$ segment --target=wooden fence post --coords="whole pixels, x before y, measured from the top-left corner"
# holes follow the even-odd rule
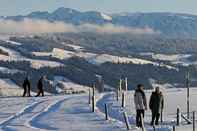
[[[95,86],[94,84],[92,90],[93,88],[92,92],[92,95],[95,96]]]
[[[125,79],[125,91],[129,90],[128,89],[128,85],[127,81],[128,81],[126,77]]]
[[[116,94],[116,100],[119,101],[119,89],[117,89]]]
[[[123,90],[122,95],[122,107],[125,107],[125,92]]]
[[[89,99],[88,103],[91,104],[91,89],[89,87]]]
[[[187,119],[191,118],[190,117],[190,90],[189,83],[190,75],[189,77],[190,73],[189,75],[189,69],[186,74],[186,80],[187,94]]]
[[[175,125],[173,125],[173,131],[177,130],[176,129]]]
[[[193,131],[195,131],[195,111],[193,111]]]
[[[130,126],[127,114],[126,112],[123,112],[124,119],[126,124],[127,130],[130,130],[131,129]]]
[[[177,126],[181,125],[180,124],[181,119],[180,110],[181,109],[177,108]]]
[[[119,84],[119,93],[120,91],[119,95],[121,95],[122,89],[122,79],[120,79]]]
[[[106,120],[109,120],[108,113],[108,106],[105,102],[105,116]]]
[[[92,112],[95,112],[95,86],[93,86],[93,90],[92,101]]]

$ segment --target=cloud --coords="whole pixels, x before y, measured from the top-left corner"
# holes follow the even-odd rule
[[[77,31],[73,29],[75,29],[72,25],[66,24],[65,24],[62,22],[50,22],[43,20],[37,20],[25,19],[25,20],[17,22],[18,21],[6,20],[0,20],[0,33],[42,33],[59,32],[74,32]]]
[[[75,25],[63,23],[64,22],[51,22],[44,20],[39,20],[25,19],[22,21],[4,20],[0,20],[0,33],[7,34],[27,33],[30,34],[47,33],[51,33],[70,32],[88,32],[107,33],[124,33],[143,34],[158,34],[159,32],[152,29],[148,27],[142,28],[131,28],[122,26],[118,26],[111,24],[100,25],[88,24]]]

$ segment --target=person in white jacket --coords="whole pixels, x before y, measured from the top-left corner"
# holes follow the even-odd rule
[[[137,89],[135,91],[134,96],[134,100],[136,111],[136,126],[138,127],[142,127],[142,124],[141,115],[144,117],[145,110],[147,110],[147,103],[146,96],[144,92],[144,86],[142,84],[138,84],[140,85],[137,85]]]

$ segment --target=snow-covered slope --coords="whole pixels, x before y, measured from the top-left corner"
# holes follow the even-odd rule
[[[12,49],[7,48],[2,46],[0,46],[0,50],[1,49],[9,54],[9,56],[4,55],[0,55],[0,60],[3,61],[28,61],[30,62],[32,67],[36,69],[38,69],[42,67],[57,67],[62,66],[62,64],[54,61],[43,60],[35,59],[30,59],[23,56],[18,52]]]
[[[152,56],[150,57],[156,60],[158,60],[170,62],[175,65],[180,65],[185,66],[192,65],[196,65],[197,63],[196,61],[193,61],[193,62],[187,59],[189,58],[193,55],[189,54],[163,54],[147,53],[140,53],[140,55],[145,56]]]
[[[51,56],[60,59],[68,59],[75,56],[84,58],[89,62],[96,65],[100,65],[106,62],[119,63],[125,63],[142,64],[151,64],[155,66],[160,66],[165,67],[169,69],[173,69],[178,70],[175,67],[164,64],[160,64],[156,62],[153,62],[148,60],[136,58],[130,57],[123,57],[106,54],[97,54],[89,52],[85,52],[82,47],[73,45],[68,45],[71,47],[75,49],[75,51],[70,51],[62,49],[56,48],[54,48],[52,52],[33,52],[34,55],[39,56]]]

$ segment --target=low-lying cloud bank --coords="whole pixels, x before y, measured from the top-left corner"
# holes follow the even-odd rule
[[[99,25],[89,24],[85,24],[77,25],[67,24],[63,22],[51,22],[44,20],[38,20],[26,19],[22,21],[5,20],[0,20],[0,33],[9,34],[26,33],[30,34],[45,33],[51,33],[70,32],[75,32],[73,33],[82,32],[88,32],[107,33],[124,33],[143,34],[157,34],[161,33],[159,31],[155,31],[152,29],[148,27],[142,28],[131,28],[122,26],[118,26],[111,24]]]

